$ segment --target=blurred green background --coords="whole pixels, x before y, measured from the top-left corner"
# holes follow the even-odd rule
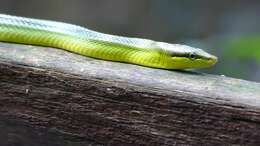
[[[258,0],[163,0],[40,0],[0,0],[0,13],[47,19],[67,22],[84,26],[101,32],[126,36],[147,38],[159,41],[164,41],[174,43],[181,43],[204,49],[219,57],[219,62],[215,67],[201,70],[205,72],[260,82],[260,1]]]

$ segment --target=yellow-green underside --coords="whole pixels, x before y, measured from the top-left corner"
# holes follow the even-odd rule
[[[82,55],[100,59],[107,60],[123,62],[136,64],[153,67],[160,68],[167,68],[169,65],[165,59],[166,58],[162,59],[163,55],[159,53],[155,50],[150,50],[139,48],[132,47],[114,43],[97,40],[91,40],[80,36],[76,36],[55,32],[45,30],[35,29],[30,28],[26,27],[6,25],[0,25],[0,41],[12,42],[26,44],[45,46],[59,48]]]

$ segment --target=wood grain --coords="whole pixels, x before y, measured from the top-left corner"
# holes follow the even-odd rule
[[[77,55],[59,49],[4,43],[0,43],[0,129],[0,145],[6,146],[18,144],[23,145],[50,145],[71,145],[75,146],[88,145],[98,146],[103,145],[119,146],[124,145],[170,146],[175,145],[188,145],[192,146],[205,145],[260,145],[260,84],[252,82],[221,76],[185,71],[172,71],[148,68],[134,65],[98,60]]]

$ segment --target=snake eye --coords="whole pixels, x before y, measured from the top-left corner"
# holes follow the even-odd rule
[[[189,56],[190,59],[195,59],[196,57],[196,53],[190,53]]]

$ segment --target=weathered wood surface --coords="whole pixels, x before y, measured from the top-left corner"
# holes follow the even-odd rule
[[[77,55],[58,49],[3,43],[0,44],[0,146],[14,145],[51,146],[64,145],[69,146],[96,145],[144,145],[151,146],[189,145],[193,146],[204,145],[260,145],[260,84],[226,77],[189,72],[171,71],[148,68],[134,65],[118,63],[93,59]]]

